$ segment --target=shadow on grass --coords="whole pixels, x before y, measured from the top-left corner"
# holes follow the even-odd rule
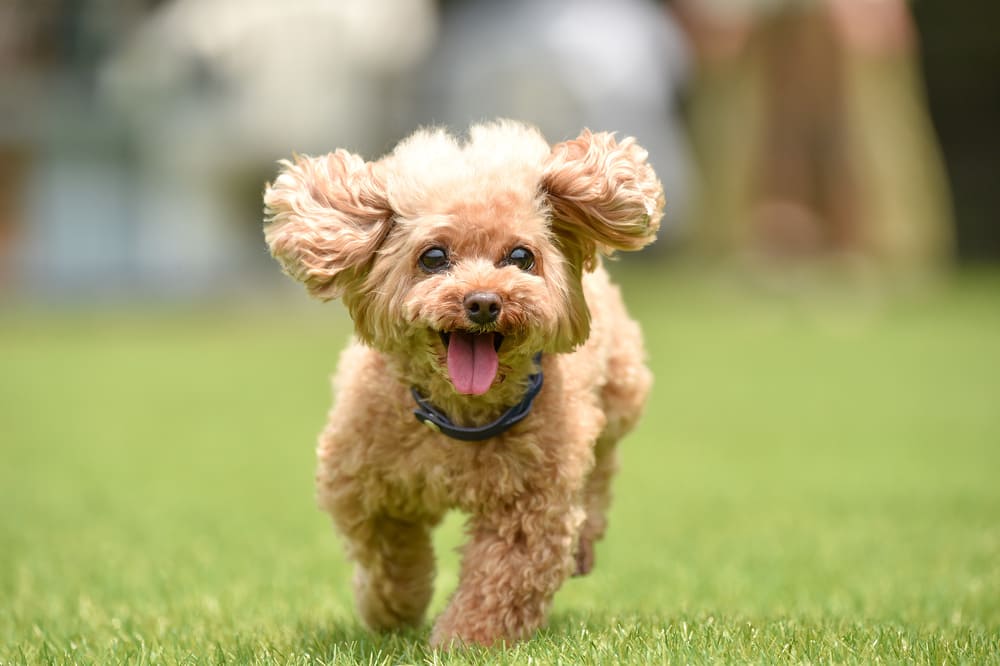
[[[390,664],[423,662],[433,651],[428,647],[429,627],[382,633],[369,631],[357,621],[335,622],[300,622],[296,631],[297,639],[290,649],[295,653],[325,662],[348,662],[370,664]]]
[[[325,663],[388,664],[410,663],[437,663],[442,655],[429,647],[430,622],[421,628],[382,633],[368,631],[357,621],[343,622],[300,622],[295,631],[297,638],[282,651],[286,657],[293,655]],[[476,646],[455,649],[445,653],[445,663],[450,662],[452,657],[463,663],[518,663],[523,649],[541,645],[551,646],[579,641],[581,633],[606,631],[614,619],[591,613],[556,613],[547,625],[536,633],[531,640],[510,646],[487,648]]]

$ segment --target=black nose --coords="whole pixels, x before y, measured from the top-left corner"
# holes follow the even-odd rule
[[[466,296],[463,302],[467,317],[476,324],[483,325],[489,324],[496,321],[501,311],[501,299],[496,293],[488,292],[472,292]]]

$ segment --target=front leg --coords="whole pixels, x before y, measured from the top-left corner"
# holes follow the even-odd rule
[[[353,584],[356,607],[363,621],[371,629],[382,631],[420,625],[432,595],[435,563],[430,531],[438,518],[431,516],[420,519],[405,520],[367,508],[362,498],[375,494],[351,477],[337,473],[336,467],[321,465],[318,476],[319,503],[331,514],[338,529],[344,539],[348,556],[355,562]]]
[[[429,527],[426,523],[401,521],[397,519],[381,516],[367,521],[357,529],[345,534],[348,541],[348,552],[356,563],[353,581],[355,600],[359,614],[369,628],[380,631],[419,626],[432,596],[435,567]]]
[[[573,570],[573,547],[584,516],[583,510],[572,501],[546,497],[540,493],[532,493],[500,509],[483,511],[470,519],[468,531],[472,540],[464,546],[459,585],[446,609],[436,622],[430,641],[433,647],[449,647],[454,643],[492,645],[500,641],[513,642],[528,637],[544,623],[553,595]]]

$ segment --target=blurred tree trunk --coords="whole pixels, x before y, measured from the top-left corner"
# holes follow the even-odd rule
[[[690,0],[696,18],[685,21],[701,56],[690,109],[691,126],[702,175],[693,243],[698,250],[714,254],[760,257],[776,265],[796,260],[855,260],[889,271],[930,270],[946,262],[952,251],[952,219],[946,182],[925,108],[921,82],[914,64],[915,38],[905,2],[858,3],[854,0],[830,0],[813,4],[788,4],[766,12],[720,13],[721,27],[696,15],[706,5]]]

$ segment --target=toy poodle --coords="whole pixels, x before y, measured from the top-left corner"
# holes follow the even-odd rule
[[[618,440],[637,423],[651,384],[638,325],[630,319],[600,260],[616,250],[638,250],[654,240],[663,209],[663,190],[641,147],[630,138],[619,142],[611,134],[583,131],[578,138],[550,146],[536,129],[509,120],[473,126],[464,142],[439,129],[418,131],[380,160],[369,162],[344,150],[281,162],[281,173],[265,192],[266,241],[285,271],[322,301],[341,297],[354,322],[356,338],[342,354],[334,384],[336,399],[318,444],[317,501],[331,516],[355,565],[353,585],[358,612],[368,626],[379,631],[421,624],[431,596],[435,567],[430,530],[454,507],[469,515],[458,586],[430,633],[432,646],[511,643],[529,637],[544,621],[555,592],[570,575],[588,573],[594,563],[594,543],[604,535]]]

